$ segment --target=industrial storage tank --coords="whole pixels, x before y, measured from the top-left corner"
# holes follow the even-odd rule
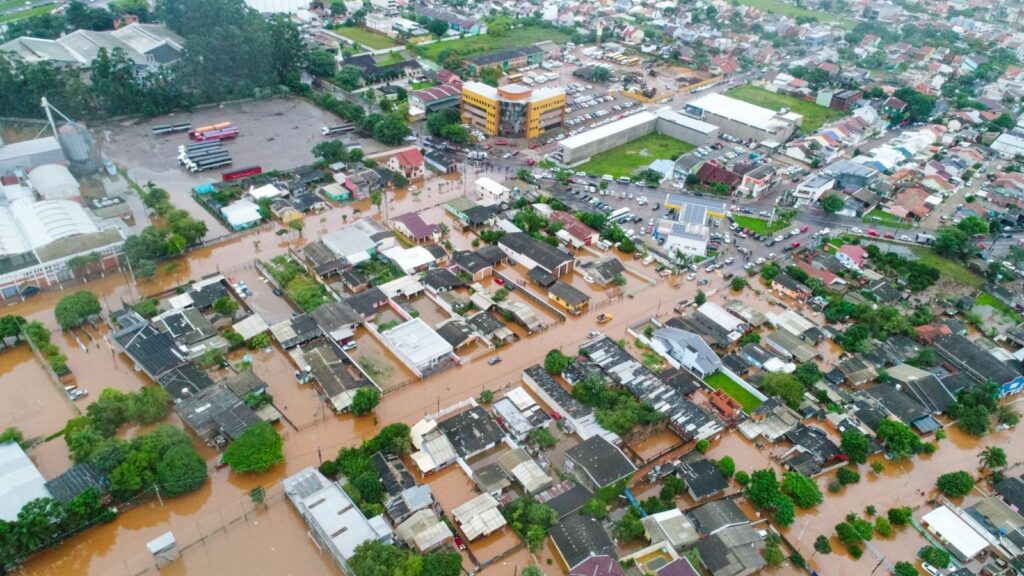
[[[70,122],[58,128],[58,135],[62,149],[69,161],[69,168],[73,174],[79,177],[94,174],[98,169],[99,165],[93,139],[84,124],[77,122]]]

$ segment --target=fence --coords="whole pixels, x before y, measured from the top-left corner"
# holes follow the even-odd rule
[[[170,527],[176,541],[176,550],[182,558],[187,558],[191,564],[200,560],[200,552],[205,551],[208,558],[219,556],[220,549],[231,544],[230,537],[242,535],[246,532],[275,529],[273,525],[288,520],[281,516],[289,510],[279,504],[287,501],[281,482],[264,489],[263,503],[255,503],[247,495],[235,503],[220,508],[210,514],[200,517],[190,524],[175,524]],[[112,569],[110,573],[119,576],[139,576],[159,574],[166,560],[159,561],[147,552],[132,557]],[[289,532],[295,528],[288,527]],[[181,560],[177,558],[171,562]]]

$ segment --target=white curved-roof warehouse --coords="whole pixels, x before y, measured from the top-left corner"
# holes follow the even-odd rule
[[[33,250],[61,239],[80,234],[88,234],[98,232],[98,228],[88,216],[82,206],[74,202],[65,200],[52,200],[37,202],[18,200],[10,205],[9,212],[20,231],[26,245]]]
[[[80,190],[78,182],[65,166],[57,164],[46,164],[33,169],[28,175],[28,179],[32,186],[44,200],[62,200],[80,196]]]
[[[11,212],[5,207],[0,207],[0,255],[15,255],[24,253],[29,251],[30,249],[24,240]]]

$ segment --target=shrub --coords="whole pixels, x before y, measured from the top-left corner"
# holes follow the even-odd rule
[[[845,485],[858,483],[860,480],[860,476],[858,472],[848,467],[842,467],[837,472],[836,478],[841,485]]]

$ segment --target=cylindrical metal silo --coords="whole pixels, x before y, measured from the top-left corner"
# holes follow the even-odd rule
[[[95,173],[99,169],[93,139],[84,124],[77,122],[71,122],[60,127],[58,131],[59,139],[62,148],[69,161],[69,170],[77,176],[83,176]]]

